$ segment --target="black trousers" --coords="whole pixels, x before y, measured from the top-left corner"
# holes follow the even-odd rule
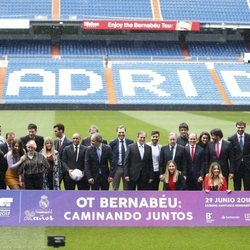
[[[95,178],[94,182],[95,180],[94,184],[91,185],[91,190],[109,190],[109,186],[108,177],[106,176],[101,175],[103,174],[98,174],[97,178]]]
[[[5,178],[5,174],[2,172],[0,172],[0,189],[6,189]]]
[[[36,174],[24,174],[24,179],[25,189],[32,190],[42,190],[43,188],[43,173],[40,173]]]
[[[234,173],[234,179],[233,177],[234,186],[234,190],[238,190],[238,191],[242,189],[242,182],[243,184],[244,190],[250,190],[250,170],[246,169],[243,162],[242,162],[240,167],[238,171]]]
[[[86,176],[84,176],[81,180],[77,181],[72,180],[69,175],[68,173],[69,172],[65,173],[64,178],[64,182],[65,190],[75,190],[76,186],[78,189],[79,190],[89,190],[90,188],[90,186],[88,182],[87,181]]]
[[[159,184],[160,180],[159,177],[160,173],[159,171],[155,171],[154,174],[152,183],[149,184],[149,190],[153,190],[158,191],[159,189]]]

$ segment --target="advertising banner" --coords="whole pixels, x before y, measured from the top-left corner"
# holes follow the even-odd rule
[[[0,226],[120,226],[137,226],[141,227],[150,226],[164,227],[209,226],[250,226],[250,191],[243,192],[237,191],[229,193],[223,192],[183,191],[169,192],[139,191],[50,191],[1,191],[0,196]]]
[[[83,20],[82,24],[82,28],[85,30],[123,30],[146,31],[175,31],[179,30],[184,31],[200,31],[200,24],[199,22],[187,21],[159,21],[137,20],[87,20]]]

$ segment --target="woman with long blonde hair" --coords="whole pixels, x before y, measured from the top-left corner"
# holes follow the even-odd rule
[[[162,179],[163,183],[163,190],[185,190],[186,188],[186,182],[184,177],[181,171],[178,170],[177,167],[176,163],[172,160],[169,160],[167,163],[165,172]]]
[[[44,186],[51,190],[59,190],[60,175],[61,175],[58,162],[58,152],[55,150],[53,140],[51,137],[46,137],[44,140],[44,146],[41,152],[47,160],[49,164],[49,168],[45,176],[45,181]]]
[[[213,190],[218,191],[223,191],[227,190],[227,183],[225,178],[222,174],[222,172],[220,164],[216,162],[212,162],[209,168],[209,173],[206,175],[204,183],[204,190],[207,191]]]

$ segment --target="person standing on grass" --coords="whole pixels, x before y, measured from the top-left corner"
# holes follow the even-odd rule
[[[28,131],[28,135],[24,136],[20,138],[23,144],[24,145],[26,146],[28,142],[28,141],[32,140],[35,141],[36,145],[36,151],[39,152],[42,150],[44,143],[44,138],[41,136],[37,135],[37,125],[32,123],[29,123],[27,127]],[[26,152],[28,151],[26,147]]]
[[[206,152],[206,166],[210,166],[211,163],[216,162],[220,165],[222,171],[222,175],[224,176],[226,180],[228,186],[228,181],[229,179],[233,179],[234,175],[234,154],[233,147],[231,143],[227,141],[222,139],[223,137],[223,133],[221,129],[217,128],[213,129],[212,129],[210,133],[212,138],[212,141],[208,143],[208,144]]]
[[[184,146],[186,146],[187,143],[188,145],[188,135],[189,127],[187,123],[184,122],[180,124],[179,127],[179,131],[180,135],[177,138],[177,144]]]
[[[125,181],[124,174],[124,164],[125,154],[127,150],[128,145],[130,145],[134,141],[127,138],[126,137],[126,129],[124,125],[119,125],[116,130],[117,134],[117,138],[111,141],[110,142],[109,144],[112,150],[115,172],[113,182],[113,189],[115,190],[119,190],[120,182],[122,178],[123,181],[123,190],[127,190],[127,182]]]
[[[20,139],[15,139],[12,144],[11,146],[11,150],[7,152],[6,157],[8,165],[8,168],[5,174],[5,182],[7,186],[11,189],[20,189],[24,187],[20,186],[19,180],[18,169],[20,166],[24,161],[26,159],[25,152],[22,142]]]
[[[5,174],[8,168],[8,165],[6,157],[7,153],[11,150],[12,144],[15,138],[15,133],[13,132],[7,132],[5,137],[6,139],[4,143],[0,144],[0,149],[2,157],[1,156],[0,169],[0,189],[6,189],[5,178]]]
[[[186,179],[187,171],[187,158],[184,146],[177,144],[177,137],[175,133],[171,132],[170,134],[169,132],[169,144],[165,146],[162,146],[160,153],[160,179],[162,178],[164,173],[165,173],[166,169],[167,162],[170,160],[172,160],[176,163],[178,170],[182,172]]]
[[[153,180],[153,169],[152,150],[150,146],[145,143],[146,138],[146,134],[143,130],[137,133],[137,142],[129,145],[126,154],[124,162],[124,173],[125,179],[128,183],[128,190],[149,190],[151,184]]]
[[[187,189],[190,190],[202,190],[203,179],[204,175],[205,161],[205,153],[203,149],[197,143],[197,135],[194,133],[189,133],[188,143],[185,147],[187,158],[187,177],[186,181]]]
[[[77,185],[78,190],[89,190],[90,188],[89,184],[86,177],[85,166],[85,155],[87,147],[83,145],[80,144],[81,140],[80,134],[76,133],[75,132],[72,136],[72,144],[65,147],[63,151],[62,158],[62,166],[64,170],[65,174],[64,179],[64,185],[66,190],[75,190],[75,189]],[[82,173],[82,178],[79,180],[74,180],[73,175],[72,177],[72,172],[74,169],[78,169],[83,172]]]
[[[88,128],[90,129],[88,130],[90,135],[86,137],[82,140],[81,144],[85,146],[90,146],[91,144],[91,136],[95,133],[99,133],[99,130],[97,126],[96,125],[92,125]],[[102,138],[102,143],[107,144],[107,141],[103,139]]]
[[[53,126],[54,132],[54,136],[55,134],[56,138],[54,141],[54,147],[57,152],[58,152],[59,156],[59,160],[58,164],[60,180],[60,186],[62,181],[62,180],[66,179],[65,178],[66,173],[62,167],[61,158],[62,160],[62,154],[65,147],[72,144],[72,142],[65,134],[65,127],[63,124],[59,123]]]
[[[243,121],[240,121],[236,122],[236,133],[228,138],[228,139],[232,144],[234,152],[235,164],[235,169],[233,181],[234,183],[234,190],[241,190],[242,186],[242,182],[243,184],[244,190],[250,190],[250,134],[246,133],[245,131],[246,127],[246,123]]]
[[[151,184],[149,185],[151,186],[150,190],[159,190],[160,174],[159,164],[160,158],[160,152],[162,145],[159,144],[160,132],[157,130],[153,130],[151,133],[151,142],[146,143],[151,147],[152,151],[153,168],[154,172],[153,180]]]
[[[95,133],[91,135],[91,145],[87,148],[85,156],[85,170],[89,184],[91,185],[91,190],[109,190],[109,185],[113,180],[115,172],[113,160],[113,156],[111,147],[109,145],[102,143],[103,140],[101,135],[99,133]]]
[[[19,176],[19,186],[23,186],[22,180],[23,181],[24,179],[24,183],[25,189],[32,190],[41,190],[46,188],[44,184],[45,182],[44,178],[45,174],[49,168],[49,164],[46,159],[40,152],[36,152],[37,148],[36,143],[34,140],[29,140],[26,146],[27,150],[27,151],[25,159],[20,166],[18,170]]]

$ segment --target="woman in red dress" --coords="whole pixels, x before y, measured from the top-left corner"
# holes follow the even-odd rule
[[[209,168],[209,172],[205,177],[204,186],[204,190],[207,191],[213,190],[218,191],[223,191],[227,190],[227,185],[226,180],[222,174],[221,167],[218,162],[212,162]]]

